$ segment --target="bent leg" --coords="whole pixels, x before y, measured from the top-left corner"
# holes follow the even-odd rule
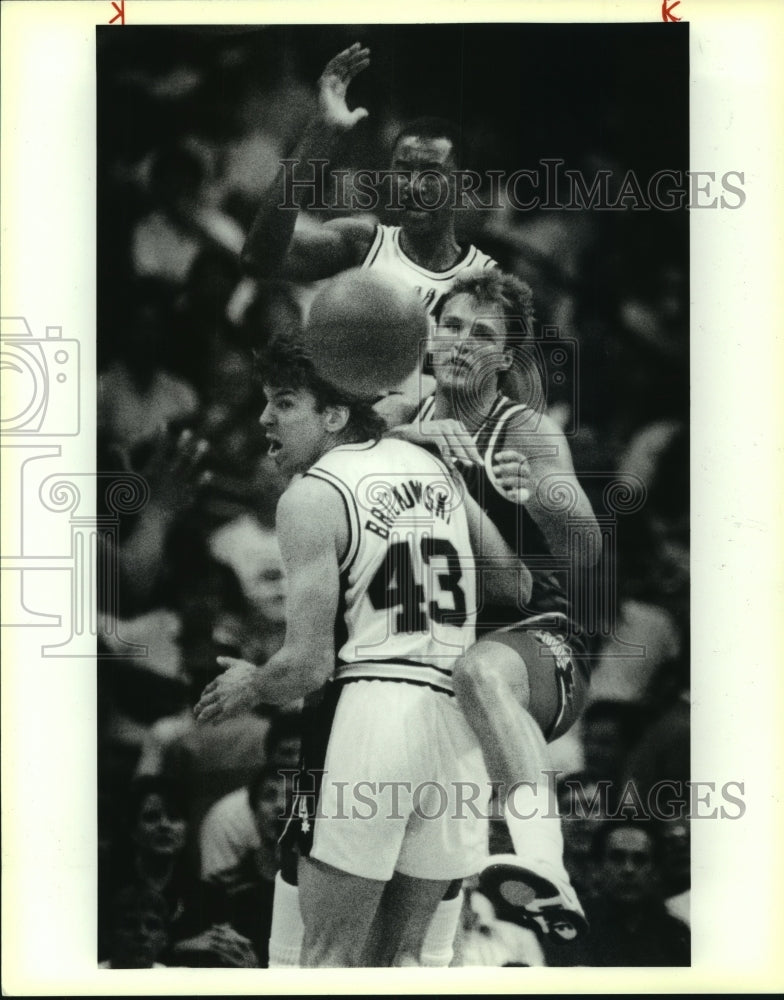
[[[456,664],[453,677],[456,698],[481,747],[490,779],[501,784],[505,805],[505,817],[517,856],[496,857],[485,871],[484,888],[499,890],[501,904],[533,910],[539,920],[545,909],[554,915],[550,923],[540,924],[546,931],[557,924],[555,918],[567,910],[574,915],[575,934],[584,930],[584,919],[563,864],[563,838],[549,771],[550,767],[544,732],[564,731],[578,714],[585,688],[572,662],[552,636],[534,631],[517,630],[492,634],[481,640]]]
[[[546,782],[549,763],[545,737],[554,738],[566,731],[579,714],[585,697],[585,682],[570,659],[568,647],[559,645],[553,637],[540,631],[519,629],[493,633],[480,640],[456,663],[453,676],[454,688],[458,703],[480,744],[490,778],[508,788],[521,781]]]

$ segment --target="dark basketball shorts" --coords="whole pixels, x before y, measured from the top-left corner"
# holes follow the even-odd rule
[[[585,704],[590,683],[590,672],[586,650],[578,635],[570,634],[563,622],[552,623],[545,620],[517,623],[482,635],[481,640],[503,644],[514,650],[525,661],[530,692],[528,710],[542,730],[548,743],[565,734],[577,720]]]

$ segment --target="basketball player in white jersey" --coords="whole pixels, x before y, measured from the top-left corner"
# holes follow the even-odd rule
[[[489,789],[480,750],[453,697],[451,673],[454,660],[473,643],[476,594],[473,552],[500,567],[483,578],[484,592],[503,601],[530,593],[530,575],[440,458],[425,449],[397,439],[378,440],[384,425],[368,404],[349,400],[321,382],[295,343],[279,339],[270,346],[264,376],[267,405],[261,417],[277,465],[293,479],[278,505],[277,530],[288,577],[287,631],[284,646],[261,668],[240,660],[219,658],[226,671],[206,687],[195,713],[200,721],[216,720],[259,703],[284,704],[301,697],[314,696],[305,730],[304,761],[312,786],[303,778],[290,826],[299,837],[299,894],[305,930],[300,964],[315,967],[415,963],[430,919],[451,882],[477,870],[487,850],[483,812],[465,807],[465,788]],[[340,308],[340,298],[363,293],[351,276],[342,276],[321,292],[310,314],[314,323]],[[384,282],[391,300],[410,303],[414,293]],[[363,782],[367,787],[361,804],[351,796]]]
[[[442,119],[420,118],[401,129],[392,151],[391,170],[399,173],[396,203],[400,204],[398,225],[378,225],[366,218],[342,218],[320,223],[292,208],[280,208],[285,196],[283,167],[264,194],[243,252],[243,262],[249,272],[263,278],[275,275],[294,281],[306,282],[329,277],[354,266],[384,270],[405,285],[417,289],[430,316],[434,316],[441,298],[459,276],[497,266],[494,260],[474,246],[462,247],[456,239],[454,213],[454,172],[459,167],[460,141],[454,125]],[[319,80],[317,112],[292,155],[294,182],[306,182],[314,177],[313,161],[328,160],[339,137],[368,115],[366,108],[347,109],[346,88],[354,77],[369,65],[369,50],[356,43],[330,60]],[[305,188],[294,188],[294,198],[307,202]],[[449,198],[442,197],[448,186]]]
[[[533,573],[533,589],[528,601],[516,609],[485,605],[478,620],[479,641],[455,665],[456,697],[481,744],[490,779],[508,792],[505,815],[516,854],[492,857],[482,876],[484,886],[507,911],[500,915],[520,917],[521,909],[553,939],[569,940],[586,930],[583,913],[563,864],[560,822],[547,785],[548,756],[545,744],[566,732],[577,718],[586,695],[590,673],[584,630],[570,599],[576,578],[591,586],[593,567],[601,549],[599,531],[591,506],[575,474],[566,437],[548,414],[512,400],[503,391],[504,380],[532,334],[533,307],[530,288],[515,277],[496,271],[458,281],[444,299],[432,350],[437,388],[414,413],[412,424],[396,431],[411,441],[435,441],[461,464],[468,490]],[[572,551],[574,540],[578,523],[582,545]]]

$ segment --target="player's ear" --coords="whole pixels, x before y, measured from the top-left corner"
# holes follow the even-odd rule
[[[499,369],[501,371],[508,371],[512,368],[513,360],[512,354],[510,350],[505,350],[502,355],[501,364],[500,362]]]
[[[344,405],[331,405],[326,407],[324,412],[325,422],[325,427],[328,432],[336,434],[341,432],[345,428],[349,421],[350,417],[350,412],[348,407]]]

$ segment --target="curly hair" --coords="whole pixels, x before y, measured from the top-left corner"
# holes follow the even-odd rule
[[[531,339],[533,335],[534,312],[533,293],[529,285],[514,275],[493,268],[457,279],[439,303],[439,315],[448,301],[461,294],[469,295],[480,305],[496,305],[501,308],[506,319],[507,336],[515,335],[515,339]]]
[[[278,389],[302,389],[310,393],[314,398],[317,411],[322,412],[329,406],[346,406],[349,411],[349,418],[344,431],[344,436],[356,441],[378,440],[386,430],[386,422],[373,408],[373,403],[367,399],[350,395],[338,389],[319,376],[315,370],[310,354],[300,340],[289,333],[279,333],[270,339],[266,346],[254,353],[258,375],[263,384]]]

